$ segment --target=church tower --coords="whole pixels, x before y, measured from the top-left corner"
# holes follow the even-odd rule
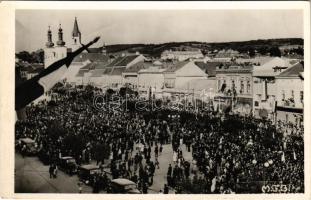
[[[77,17],[75,17],[74,25],[72,33],[72,40],[73,38],[72,45],[72,51],[74,51],[79,48],[81,47],[81,33],[78,26]]]
[[[47,37],[48,35],[48,40],[46,43],[46,47],[44,50],[44,67],[46,68],[55,62],[67,56],[67,46],[66,48],[65,43],[63,40],[63,31],[60,23],[58,31],[58,37],[57,46],[54,47],[54,43],[52,41],[52,33],[50,29],[50,25],[49,27]]]
[[[61,23],[59,26],[58,38],[57,45],[60,46],[64,46],[65,44],[65,42],[63,40],[63,31],[61,27]]]
[[[50,27],[49,25],[47,34],[48,40],[46,43],[46,47],[49,48],[53,47],[54,45],[54,43],[52,41],[52,33],[50,29]]]

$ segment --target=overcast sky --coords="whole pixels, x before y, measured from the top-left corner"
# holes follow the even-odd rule
[[[66,45],[72,43],[71,33],[73,28],[74,17],[77,17],[80,30],[82,34],[82,41],[86,42],[92,39],[96,36],[101,36],[101,43],[111,44],[134,43],[155,43],[189,41],[216,42],[241,41],[258,39],[281,38],[294,37],[303,38],[303,15],[302,11],[296,10],[199,10],[177,11],[169,10],[157,11],[149,10],[143,11],[115,10],[89,11],[67,10],[16,10],[16,51],[23,51],[21,50],[33,51],[44,47],[47,37],[47,29],[50,24],[53,36],[53,42],[56,43],[59,23],[62,24]]]

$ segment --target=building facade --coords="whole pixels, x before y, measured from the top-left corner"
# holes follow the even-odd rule
[[[65,43],[63,40],[63,34],[62,29],[60,24],[58,31],[58,39],[56,47],[52,41],[52,32],[49,26],[47,37],[48,35],[48,40],[46,43],[46,47],[44,50],[44,67],[46,68],[55,62],[67,56],[67,46],[66,48]]]
[[[304,79],[301,74],[304,70],[303,63],[297,63],[283,72],[276,76],[276,84],[278,88],[276,98],[277,103],[276,106],[276,119],[287,123],[291,123],[299,126],[303,126],[303,119],[304,97]]]
[[[197,59],[202,58],[204,57],[201,51],[199,50],[183,51],[179,51],[167,50],[163,52],[162,51],[161,58],[163,60],[174,60],[183,61],[189,59]]]
[[[218,66],[216,69],[216,74],[217,90],[216,94],[214,98],[214,108],[220,110],[218,111],[225,112],[232,111],[239,114],[243,115],[247,115],[251,114],[252,108],[253,81],[252,75],[253,65],[230,65],[228,66]]]
[[[262,65],[254,67],[253,74],[253,116],[257,118],[265,118],[270,120],[275,121],[275,111],[276,97],[278,88],[274,77],[278,75],[288,68],[290,64],[288,60],[276,57]]]

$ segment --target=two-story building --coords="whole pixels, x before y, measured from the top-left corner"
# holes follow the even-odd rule
[[[138,73],[138,85],[139,93],[144,96],[147,96],[148,92],[151,87],[156,97],[162,96],[162,92],[164,88],[164,71],[166,70],[163,65],[158,62],[155,62],[151,64],[153,65],[148,65],[145,69],[141,69]]]
[[[163,94],[169,96],[177,96],[182,93],[182,94],[189,93],[193,93],[193,90],[188,90],[182,91],[178,88],[184,88],[190,81],[194,80],[203,79],[207,79],[207,74],[197,65],[192,61],[182,61],[174,64],[170,66],[163,72],[164,76],[164,85]]]
[[[287,123],[289,122],[295,124],[299,126],[303,125],[303,119],[304,97],[304,78],[302,74],[304,71],[304,66],[302,61],[290,67],[278,75],[276,77],[276,83],[277,87],[276,100],[277,101],[276,108],[276,119]]]
[[[280,57],[276,57],[262,65],[255,66],[253,72],[253,116],[257,118],[265,118],[274,121],[275,119],[275,106],[277,90],[278,89],[274,78],[285,70],[291,65],[288,59],[278,58]]]
[[[214,101],[214,108],[221,112],[227,112],[232,111],[239,114],[244,115],[249,115],[252,110],[252,86],[253,82],[252,79],[252,75],[253,65],[234,65],[221,65],[216,68],[217,91]]]

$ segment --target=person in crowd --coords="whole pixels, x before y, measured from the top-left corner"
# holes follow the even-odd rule
[[[137,111],[133,105],[138,101],[138,97],[130,97],[127,109],[121,106],[111,108],[116,105],[110,102],[107,94],[107,102],[99,103],[101,109],[94,105],[93,97],[104,94],[98,88],[91,86],[82,87],[81,86],[56,87],[52,89],[51,94],[53,98],[49,101],[44,100],[26,107],[27,119],[16,121],[15,128],[16,132],[15,136],[16,140],[27,137],[35,140],[42,152],[47,152],[51,164],[49,168],[50,178],[57,174],[57,168],[55,164],[60,155],[74,157],[78,164],[89,163],[93,160],[103,164],[106,160],[110,165],[110,170],[113,178],[126,177],[136,179],[142,190],[146,190],[148,183],[152,184],[155,168],[159,166],[158,162],[165,144],[166,152],[170,152],[170,159],[173,163],[174,167],[169,164],[167,174],[167,187],[179,187],[175,190],[184,192],[191,189],[191,185],[198,185],[196,192],[201,193],[239,193],[237,186],[243,182],[249,183],[274,181],[284,184],[290,184],[295,186],[294,192],[304,192],[304,131],[303,127],[291,123],[277,122],[273,123],[267,120],[259,120],[249,116],[242,117],[232,114],[221,115],[210,111],[200,110],[176,110],[168,103],[164,103],[160,110],[145,112]],[[191,156],[190,160],[185,159],[188,152]],[[154,145],[154,154],[150,152]]]

